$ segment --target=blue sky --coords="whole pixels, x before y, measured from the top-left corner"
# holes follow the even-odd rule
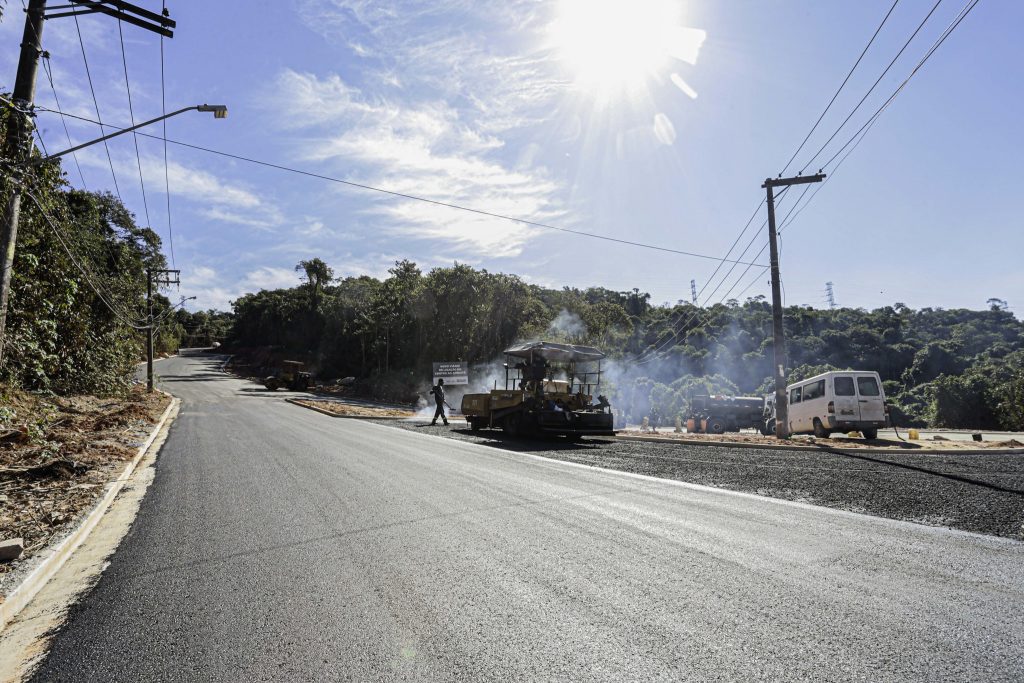
[[[168,2],[179,27],[165,44],[168,109],[204,102],[228,104],[228,120],[191,112],[168,121],[169,138],[389,189],[578,230],[723,257],[763,197],[762,180],[781,171],[888,10],[892,2],[614,1],[608,3],[442,0],[423,2],[312,0],[262,3]],[[900,301],[912,306],[983,307],[989,297],[1005,298],[1019,312],[1024,304],[1024,232],[1017,199],[1021,183],[1024,2],[983,0],[905,88],[843,165],[782,234],[782,269],[787,303],[823,305],[825,281],[832,281],[839,305],[874,307]],[[224,307],[242,292],[297,283],[294,266],[301,258],[322,257],[341,275],[383,275],[396,259],[409,258],[427,268],[459,261],[549,284],[649,290],[657,303],[689,298],[691,277],[701,289],[710,279],[716,262],[566,234],[352,188],[171,145],[169,167],[175,264],[182,270],[182,295],[196,295],[195,308]],[[796,164],[798,170],[838,126],[935,3],[902,0]],[[84,17],[80,22],[103,120],[127,126],[129,114],[117,24],[110,18]],[[95,117],[73,20],[56,18],[44,28],[55,84],[65,111]],[[136,121],[160,114],[158,36],[126,25],[124,37]],[[900,82],[964,4],[945,0],[824,157],[848,139]],[[150,225],[167,238],[162,145],[139,137]],[[125,136],[109,144],[120,193],[141,224],[147,223],[132,139]],[[23,14],[12,0],[0,28],[0,83],[13,84]],[[102,145],[77,156],[88,189],[115,187]],[[69,146],[59,117],[43,112],[38,121],[50,151]],[[767,278],[751,269],[732,293],[768,294]],[[746,266],[739,266],[713,296],[722,268],[700,300],[719,301]],[[95,125],[68,121],[75,144],[99,136]],[[37,102],[52,109],[53,95],[41,70]],[[749,262],[764,244],[763,231],[741,260]],[[64,165],[73,186],[83,185],[73,161]],[[739,245],[744,247],[765,218],[764,208]],[[788,213],[798,189],[779,206],[780,219]]]

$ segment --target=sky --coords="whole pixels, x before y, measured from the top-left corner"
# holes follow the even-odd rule
[[[176,32],[163,42],[167,111],[204,102],[229,106],[227,120],[192,111],[167,120],[167,138],[316,174],[566,229],[738,261],[740,265],[618,243],[402,198],[170,144],[166,169],[160,140],[125,136],[89,148],[64,162],[70,185],[118,192],[137,220],[159,232],[183,284],[169,296],[195,296],[192,309],[225,308],[244,292],[295,285],[298,260],[321,257],[340,275],[384,276],[397,259],[412,259],[424,270],[457,262],[520,276],[537,285],[646,290],[657,304],[690,299],[693,279],[702,304],[769,293],[767,263],[763,180],[781,173],[892,6],[891,0],[853,2],[713,0],[472,1],[304,0],[269,2],[168,0]],[[1017,204],[1022,180],[1024,80],[1024,2],[982,0],[905,86],[846,159],[825,167],[827,182],[794,189],[779,199],[781,268],[786,304],[826,305],[825,282],[832,282],[837,305],[870,308],[901,302],[913,307],[984,308],[991,297],[1005,299],[1018,316],[1024,308],[1024,224]],[[935,5],[931,0],[900,0],[817,129],[786,171],[812,173],[846,143],[900,84],[964,6],[963,0],[943,0],[865,102],[817,158],[813,159]],[[77,20],[102,120],[122,126],[161,115],[160,36],[123,24],[124,58],[116,19],[94,14]],[[37,105],[58,109],[95,120],[96,112],[73,18],[47,20],[43,38],[55,87],[39,71]],[[39,131],[50,153],[97,137],[99,126],[40,111]],[[12,88],[23,22],[20,0],[8,0],[0,28],[0,88]],[[160,2],[137,0],[140,6],[159,11]],[[162,135],[159,123],[144,131]]]

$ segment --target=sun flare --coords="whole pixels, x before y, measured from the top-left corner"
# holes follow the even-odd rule
[[[599,90],[629,89],[641,86],[647,79],[659,73],[673,58],[694,64],[706,32],[680,26],[681,10],[679,3],[671,0],[562,0],[550,29],[552,43],[579,83]]]

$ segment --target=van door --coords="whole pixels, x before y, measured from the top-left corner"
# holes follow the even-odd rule
[[[856,390],[855,381],[853,375],[835,375],[832,381],[833,387],[835,415],[838,422],[856,422],[860,420],[860,405]]]
[[[872,373],[856,376],[860,410],[860,420],[867,422],[884,422],[885,418],[883,393],[877,376]]]

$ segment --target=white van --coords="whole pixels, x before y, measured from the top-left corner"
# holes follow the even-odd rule
[[[877,438],[879,428],[885,427],[887,420],[884,391],[878,373],[871,371],[833,371],[816,376],[788,386],[788,416],[791,434],[811,433],[820,438],[827,438],[833,432],[860,431],[867,440]]]

